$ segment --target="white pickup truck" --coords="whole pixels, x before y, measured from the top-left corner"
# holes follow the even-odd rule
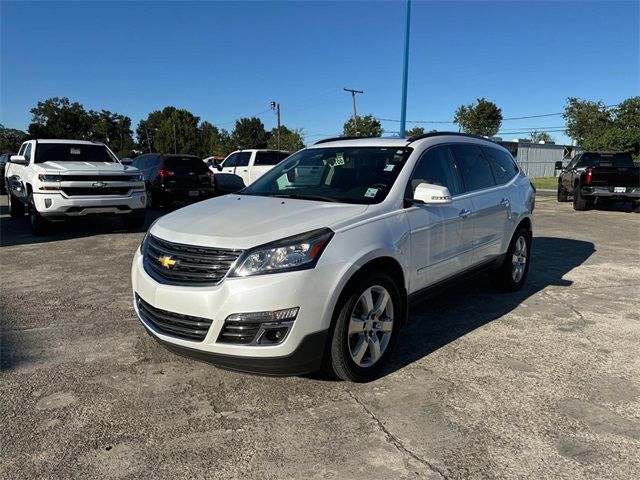
[[[133,167],[123,165],[105,144],[95,142],[68,140],[30,140],[23,143],[17,155],[12,156],[6,167],[5,177],[10,215],[16,219],[28,213],[32,230],[36,234],[45,234],[52,222],[68,218],[97,214],[119,215],[127,229],[135,229],[143,226],[146,207],[145,184],[139,171]]]
[[[257,149],[248,149],[235,151],[228,155],[217,169],[220,173],[232,174],[241,178],[246,186],[252,183],[258,178],[270,170],[281,161],[291,155],[288,151]],[[215,175],[217,170],[213,170]]]

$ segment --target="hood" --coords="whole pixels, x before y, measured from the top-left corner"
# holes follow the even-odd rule
[[[243,195],[227,195],[194,204],[161,217],[152,227],[151,233],[163,239],[178,243],[234,249],[246,249],[287,237],[326,227],[336,229],[350,219],[362,215],[369,206],[305,200]]]
[[[36,168],[44,173],[61,174],[107,174],[130,173],[137,173],[138,171],[135,167],[127,166],[113,162],[81,162],[83,161],[73,162],[67,161],[61,162],[49,161],[47,162],[35,164]]]

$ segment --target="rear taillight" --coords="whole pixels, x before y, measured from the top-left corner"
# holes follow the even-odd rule
[[[592,167],[587,167],[585,170],[585,175],[584,184],[587,185],[591,185],[592,181]]]
[[[175,171],[169,169],[163,168],[159,168],[158,171],[158,176],[163,177],[171,176],[175,175]]]

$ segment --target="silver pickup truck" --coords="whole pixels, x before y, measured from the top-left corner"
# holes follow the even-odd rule
[[[10,216],[18,218],[28,214],[32,229],[35,234],[45,234],[52,222],[89,215],[119,215],[127,229],[135,229],[143,226],[146,207],[145,184],[139,171],[133,167],[123,165],[107,146],[98,142],[67,140],[30,140],[23,143],[17,155],[13,155],[6,167],[5,178]]]

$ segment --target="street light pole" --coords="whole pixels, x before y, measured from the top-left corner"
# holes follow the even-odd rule
[[[279,151],[281,147],[281,136],[280,132],[281,128],[280,123],[280,106],[278,102],[272,101],[271,104],[271,108],[276,111],[277,119],[277,147]]]
[[[399,134],[402,139],[406,134],[406,114],[407,94],[408,72],[409,50],[410,28],[411,0],[407,0],[406,5],[406,14],[405,35],[404,56],[403,75],[402,96],[401,113],[400,130]]]
[[[353,116],[354,126],[356,137],[358,134],[357,118],[356,105],[356,101],[355,97],[357,93],[362,94],[365,92],[361,91],[352,89],[344,88],[344,91],[350,92],[352,94]]]

